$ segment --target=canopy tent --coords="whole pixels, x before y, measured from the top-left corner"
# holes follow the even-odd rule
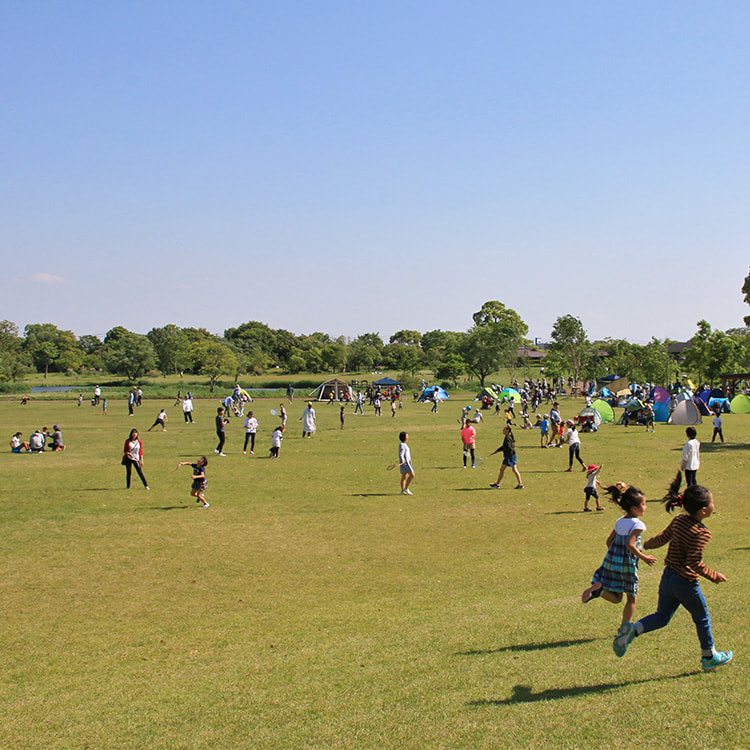
[[[445,400],[451,398],[441,386],[427,386],[422,393],[418,401],[433,401],[435,397],[435,393],[437,392],[437,396],[439,400]]]
[[[353,395],[351,387],[343,381],[337,378],[333,378],[323,383],[308,394],[313,397],[317,392],[317,401],[332,400],[338,401],[352,399]]]
[[[654,420],[657,422],[668,422],[669,418],[669,409],[667,404],[658,400],[654,405]]]
[[[379,380],[373,382],[373,386],[389,387],[399,385],[401,385],[400,381],[395,380],[387,376]]]
[[[681,425],[693,425],[702,423],[701,415],[695,402],[691,399],[681,401],[676,405],[669,421],[670,424]]]
[[[739,394],[732,399],[730,406],[731,413],[738,414],[746,414],[750,413],[750,396]]]
[[[615,421],[615,415],[613,407],[608,403],[602,399],[593,400],[592,406],[601,416],[602,422],[607,423]]]

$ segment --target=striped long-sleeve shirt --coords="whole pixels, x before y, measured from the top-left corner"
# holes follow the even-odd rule
[[[680,514],[674,518],[665,530],[650,539],[643,545],[645,549],[655,549],[669,542],[669,548],[664,563],[685,579],[696,582],[702,576],[714,582],[718,582],[718,574],[704,563],[702,559],[703,552],[711,537],[710,531],[703,524],[686,514]]]

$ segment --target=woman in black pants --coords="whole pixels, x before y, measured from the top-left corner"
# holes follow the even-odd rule
[[[132,469],[135,468],[145,488],[150,489],[142,470],[143,460],[143,447],[138,435],[138,430],[132,429],[129,437],[125,442],[122,463],[126,468],[126,487],[130,489]]]

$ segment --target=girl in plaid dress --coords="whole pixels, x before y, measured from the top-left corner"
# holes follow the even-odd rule
[[[626,597],[620,630],[631,621],[636,608],[638,589],[638,561],[642,560],[651,567],[655,564],[656,558],[641,551],[641,535],[647,528],[641,519],[646,510],[646,498],[638,488],[619,482],[613,486],[607,487],[603,490],[625,511],[625,515],[616,521],[615,525],[606,542],[608,550],[601,567],[594,573],[591,586],[583,592],[581,600],[585,603],[598,596],[617,605]]]

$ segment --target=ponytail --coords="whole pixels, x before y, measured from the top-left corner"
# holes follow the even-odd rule
[[[669,486],[666,494],[662,501],[665,505],[665,509],[670,513],[674,508],[683,507],[688,514],[692,515],[703,508],[707,508],[711,500],[711,493],[707,488],[701,485],[694,485],[687,487],[683,494],[679,494],[682,477],[679,471]]]

